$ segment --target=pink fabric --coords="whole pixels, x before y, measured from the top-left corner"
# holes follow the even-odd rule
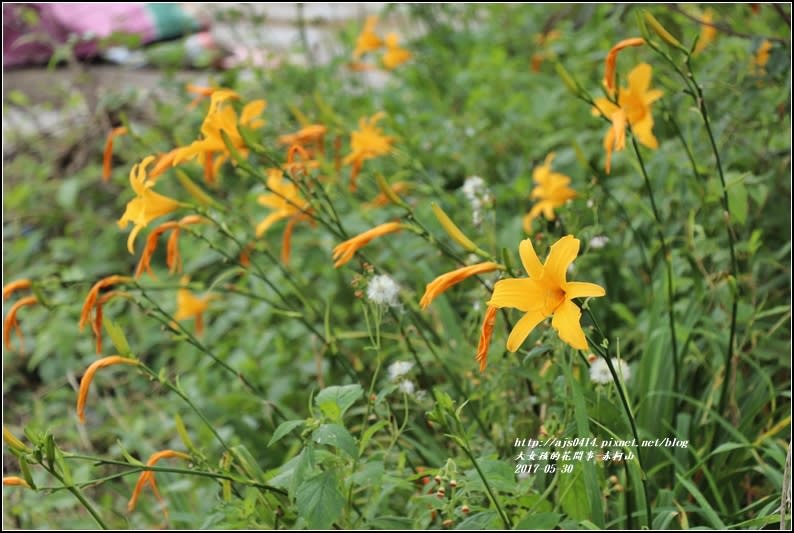
[[[119,3],[115,4],[3,4],[3,67],[9,67],[32,63],[44,63],[50,59],[54,45],[66,43],[71,34],[82,36],[90,35],[94,39],[106,37],[115,32],[134,33],[140,35],[144,43],[150,42],[156,38],[155,22],[143,3]],[[38,12],[39,24],[35,28],[27,27],[19,13],[19,9],[33,9]],[[75,51],[79,58],[91,57],[96,54],[96,44],[92,41],[78,44]],[[23,43],[17,41],[24,36]]]

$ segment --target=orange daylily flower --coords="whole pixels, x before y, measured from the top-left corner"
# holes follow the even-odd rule
[[[137,197],[127,203],[125,212],[119,220],[118,225],[120,229],[125,229],[130,221],[135,225],[128,238],[127,244],[130,254],[134,253],[134,241],[140,231],[155,219],[170,213],[183,206],[179,202],[155,192],[152,189],[154,182],[147,178],[147,167],[154,158],[150,156],[144,159],[141,163],[134,166],[130,173],[130,182]]]
[[[91,311],[95,306],[101,290],[110,286],[133,281],[132,277],[117,275],[111,275],[100,280],[92,286],[84,302],[79,322],[79,327],[81,331],[89,320]]]
[[[193,84],[188,83],[185,87],[186,91],[197,96],[188,104],[187,108],[190,109],[196,107],[201,100],[208,97],[211,97],[213,93],[217,90],[217,88],[211,87],[198,86]]]
[[[188,215],[177,221],[172,221],[166,222],[158,226],[149,234],[134,276],[137,280],[145,270],[154,280],[156,278],[150,264],[152,256],[156,249],[159,237],[168,230],[173,230],[167,242],[167,247],[166,264],[169,268],[169,272],[173,273],[181,271],[182,260],[179,253],[178,240],[180,234],[180,230],[188,225],[197,224],[204,222],[203,218],[197,215]]]
[[[148,175],[148,180],[154,183],[159,176],[169,168],[173,166],[174,159],[180,148],[177,148],[159,156],[154,166]]]
[[[608,175],[611,169],[611,158],[613,150],[622,151],[625,147],[625,133],[627,124],[631,126],[632,132],[641,144],[652,149],[658,149],[658,142],[652,131],[654,122],[651,112],[651,104],[663,96],[663,91],[650,89],[652,70],[651,66],[645,63],[641,63],[630,72],[628,77],[629,85],[620,90],[618,96],[618,106],[604,97],[595,99],[596,107],[592,110],[594,116],[603,115],[609,118],[613,126],[608,130],[604,140],[604,147],[607,155],[605,167]]]
[[[137,360],[128,357],[124,357],[117,355],[102,358],[92,363],[87,369],[81,380],[79,389],[76,409],[80,423],[85,423],[85,407],[90,386],[96,373],[99,369],[114,365],[122,364],[127,365],[133,365],[137,366],[141,363]]]
[[[363,117],[359,120],[359,130],[351,133],[351,146],[352,152],[343,160],[344,164],[351,164],[353,168],[351,176],[350,190],[355,192],[356,186],[356,179],[363,163],[363,161],[388,154],[392,151],[393,137],[383,135],[382,130],[376,126],[377,122],[385,116],[384,112],[379,112],[369,118]]]
[[[30,485],[24,479],[17,476],[7,476],[3,478],[3,486],[20,486],[25,487],[31,489]]]
[[[24,351],[24,341],[20,326],[17,320],[17,312],[23,307],[33,305],[39,302],[36,296],[27,296],[15,302],[9,310],[4,320],[3,331],[4,344],[8,350],[11,350],[11,333],[14,329],[20,341],[20,349]]]
[[[399,36],[395,33],[388,33],[385,39],[385,43],[387,50],[382,58],[383,64],[387,69],[392,70],[398,66],[408,61],[412,58],[413,54],[409,51],[399,46]]]
[[[507,349],[512,352],[516,352],[532,330],[547,317],[552,316],[552,326],[557,332],[562,340],[577,350],[586,350],[588,346],[586,338],[580,324],[581,311],[573,301],[577,298],[605,296],[605,290],[597,284],[582,282],[567,282],[567,269],[578,254],[580,241],[569,235],[559,239],[552,247],[544,265],[540,263],[530,239],[521,240],[519,251],[522,263],[529,277],[517,279],[502,279],[495,284],[493,294],[487,305],[499,308],[508,307],[518,309],[526,313],[515,325],[507,340]]]
[[[356,46],[353,52],[353,56],[354,60],[358,60],[363,54],[376,50],[383,46],[383,42],[379,36],[375,32],[375,27],[378,22],[378,16],[369,16],[361,33],[358,37],[356,42]]]
[[[479,365],[480,372],[484,372],[487,364],[488,353],[495,325],[496,315],[499,308],[492,306],[488,306],[484,317],[477,352],[475,358]]]
[[[266,101],[261,99],[252,101],[244,106],[238,120],[237,114],[233,107],[225,104],[227,100],[238,97],[235,92],[223,88],[212,92],[210,107],[201,128],[202,139],[195,141],[189,145],[178,149],[174,155],[172,164],[176,165],[186,160],[190,160],[202,154],[205,168],[205,179],[210,183],[214,183],[214,176],[217,169],[231,154],[224,141],[221,131],[225,131],[231,145],[243,156],[247,156],[248,148],[239,131],[239,125],[251,129],[258,129],[264,126],[265,122],[258,117],[265,111],[267,105]]]
[[[146,471],[141,473],[137,481],[131,497],[128,503],[128,512],[133,512],[143,488],[147,483],[151,487],[155,495],[159,502],[164,503],[157,488],[156,484],[154,471]],[[192,459],[187,453],[170,450],[162,450],[151,455],[147,461],[146,466],[155,466],[160,460],[170,458],[179,458],[188,461]],[[163,507],[164,513],[167,521],[168,517],[167,510]]]
[[[693,52],[693,55],[697,55],[711,43],[716,39],[718,33],[717,28],[713,26],[714,11],[710,9],[706,9],[700,18],[701,22],[701,32],[696,46]]]
[[[203,314],[208,307],[210,302],[215,299],[215,295],[206,295],[202,297],[197,297],[185,287],[189,281],[189,277],[184,276],[181,281],[182,288],[177,291],[177,309],[173,319],[179,321],[193,318],[195,323],[195,328],[197,335],[201,336],[203,333]]]
[[[752,66],[754,75],[759,76],[764,76],[766,73],[766,66],[768,63],[772,47],[772,43],[768,40],[765,39],[759,46],[752,59]]]
[[[114,139],[119,136],[127,134],[127,128],[122,126],[114,128],[108,134],[103,154],[103,171],[102,178],[104,182],[108,182],[112,173],[112,156]]]
[[[533,170],[533,180],[536,184],[531,194],[531,198],[538,200],[524,218],[523,225],[525,231],[530,234],[532,222],[542,213],[547,220],[555,220],[554,209],[561,207],[568,201],[576,197],[577,193],[569,186],[571,178],[560,173],[552,172],[551,167],[555,154],[550,152],[542,165]]]
[[[3,300],[8,299],[15,291],[26,289],[31,287],[31,280],[26,278],[16,280],[5,285],[2,290]]]
[[[642,38],[630,38],[618,42],[608,53],[605,62],[605,73],[603,82],[610,94],[613,94],[615,89],[615,75],[617,56],[620,51],[628,47],[636,47],[645,44],[645,40]]]
[[[306,214],[310,203],[302,197],[297,185],[284,179],[282,170],[277,169],[268,169],[267,186],[270,192],[260,195],[257,200],[261,205],[274,210],[256,226],[255,235],[260,238],[275,222],[282,219]]]
[[[465,266],[441,275],[426,285],[426,290],[420,301],[420,307],[425,310],[432,302],[437,297],[451,287],[473,276],[485,273],[505,269],[502,265],[492,262],[486,262],[468,266]]]
[[[350,261],[358,250],[362,248],[372,240],[378,237],[388,234],[400,231],[404,226],[398,222],[389,222],[378,226],[341,243],[334,248],[332,258],[335,262],[333,267],[337,268],[345,264]]]

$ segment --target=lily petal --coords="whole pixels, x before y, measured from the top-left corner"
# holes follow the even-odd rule
[[[590,297],[600,297],[605,296],[606,292],[605,289],[598,285],[593,283],[583,282],[569,282],[564,285],[563,289],[566,294],[566,299],[570,300],[575,298]]]
[[[581,312],[578,306],[570,300],[565,300],[554,313],[552,321],[552,326],[557,332],[560,338],[575,349],[580,350],[587,350],[588,346],[586,338],[580,324]]]
[[[546,318],[542,311],[533,311],[525,314],[515,325],[508,338],[506,346],[510,352],[516,352],[520,347],[534,328],[542,321]]]
[[[506,279],[498,281],[494,287],[493,295],[487,305],[502,308],[504,307],[515,308],[525,312],[535,311],[543,307],[545,293],[543,287],[533,279],[521,278],[519,279]]]
[[[534,249],[531,239],[523,239],[519,246],[519,252],[523,266],[528,274],[531,278],[540,279],[543,273],[543,267]],[[538,215],[535,212],[535,207],[534,208],[530,212],[531,219]]]
[[[568,267],[573,261],[577,257],[580,245],[580,241],[571,235],[567,235],[559,240],[552,246],[544,268],[544,274],[548,277],[560,288],[564,286],[566,282],[566,275]]]

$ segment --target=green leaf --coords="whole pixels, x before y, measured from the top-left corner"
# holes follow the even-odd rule
[[[345,412],[363,395],[363,390],[361,386],[357,384],[343,386],[332,386],[322,390],[315,398],[315,402],[326,417],[333,421],[340,421]]]
[[[362,435],[359,447],[359,453],[363,453],[363,452],[370,440],[374,435],[378,431],[383,428],[388,426],[388,422],[384,420],[380,420],[380,421],[373,425],[367,428]]]
[[[516,530],[551,530],[555,528],[559,522],[562,515],[552,512],[547,512],[539,513],[529,512],[515,527]]]
[[[291,432],[295,429],[305,424],[305,420],[290,420],[282,423],[277,427],[267,446],[269,447]]]
[[[329,529],[334,522],[341,515],[345,502],[344,498],[340,490],[338,481],[333,472],[326,471],[302,483],[297,490],[296,499],[298,515],[306,521],[310,529]]]
[[[355,440],[343,426],[336,424],[324,424],[314,431],[312,437],[314,441],[319,444],[332,446],[346,453],[353,458],[357,457],[357,448]]]
[[[497,529],[501,529],[501,524],[498,512],[489,510],[484,512],[475,514],[466,518],[456,526],[455,530],[474,530]]]
[[[122,329],[114,322],[106,317],[103,320],[103,324],[107,333],[110,338],[112,343],[120,355],[125,356],[129,356],[131,352],[127,339]]]

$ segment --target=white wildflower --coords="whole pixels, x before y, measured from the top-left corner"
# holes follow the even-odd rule
[[[398,297],[399,291],[399,286],[392,278],[387,275],[377,275],[370,280],[367,287],[367,297],[372,303],[395,307],[399,305]]]
[[[415,384],[410,380],[403,380],[399,386],[399,390],[404,393],[409,395],[413,395],[415,391]]]
[[[406,361],[397,361],[393,363],[388,367],[389,380],[393,381],[397,381],[407,374],[413,367],[414,363]]]
[[[483,179],[478,176],[470,176],[465,180],[461,190],[468,200],[472,208],[473,220],[474,225],[478,226],[482,223],[483,213],[483,208],[492,202],[492,198],[491,193]]]
[[[612,376],[609,370],[607,363],[603,358],[599,358],[591,364],[589,372],[591,381],[601,384],[609,383],[613,381]],[[629,381],[631,378],[631,371],[629,365],[624,361],[616,358],[612,358],[612,363],[619,377],[625,382]]]
[[[606,236],[594,236],[589,242],[589,247],[595,249],[600,249],[604,247],[609,242],[609,238]]]

